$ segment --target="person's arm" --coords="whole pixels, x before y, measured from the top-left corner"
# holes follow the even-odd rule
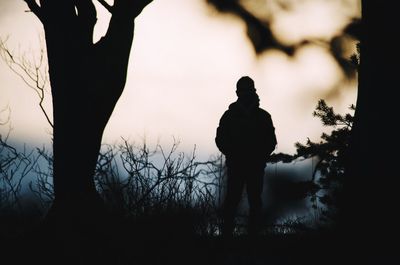
[[[265,120],[266,129],[265,138],[266,136],[265,150],[268,157],[275,149],[277,144],[277,140],[275,132],[275,128],[273,124],[272,118],[271,118],[270,114],[267,114]]]
[[[222,117],[221,117],[218,128],[217,128],[215,141],[218,148],[224,155],[228,155],[230,147],[229,122],[229,118],[227,113],[226,111]]]

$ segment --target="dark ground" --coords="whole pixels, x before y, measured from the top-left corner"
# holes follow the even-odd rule
[[[251,238],[247,236],[236,236],[230,241],[217,237],[193,236],[190,226],[180,224],[163,226],[154,220],[145,220],[134,222],[123,219],[116,219],[100,226],[93,224],[82,225],[78,227],[66,224],[57,228],[37,220],[10,218],[2,218],[1,223],[0,242],[1,264],[128,264],[147,264],[151,265],[160,264],[208,264],[212,265],[223,264],[267,265],[360,264],[399,264],[398,242],[381,242],[366,238],[362,240],[352,240],[347,236],[340,236],[336,233],[316,231],[307,233],[285,235],[281,234],[269,235],[264,235],[257,238]]]

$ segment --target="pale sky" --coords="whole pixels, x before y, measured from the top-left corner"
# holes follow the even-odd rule
[[[236,100],[235,83],[243,74],[253,78],[261,101],[261,107],[271,113],[276,130],[278,145],[276,152],[295,153],[294,143],[299,141],[304,143],[308,137],[312,140],[317,141],[323,130],[319,120],[313,117],[312,113],[319,98],[324,98],[334,89],[339,89],[335,98],[325,98],[341,113],[346,112],[349,105],[356,102],[356,82],[350,82],[343,85],[343,75],[334,59],[325,47],[313,45],[305,46],[291,58],[279,51],[268,51],[257,58],[247,38],[244,24],[234,16],[217,14],[205,4],[205,0],[154,0],[137,19],[134,40],[131,54],[126,87],[105,130],[103,142],[114,143],[122,137],[140,143],[145,135],[148,142],[153,143],[158,140],[168,145],[174,137],[181,140],[181,150],[190,151],[195,144],[201,157],[206,157],[218,153],[214,140],[218,120],[230,103]],[[349,20],[360,13],[358,0],[339,1],[307,0],[289,12],[279,11],[273,13],[272,28],[278,39],[287,43],[295,43],[309,37],[329,40],[343,28]],[[0,59],[0,109],[9,106],[11,110],[11,122],[13,129],[10,138],[40,146],[50,142],[50,130],[37,104],[37,97]],[[35,53],[39,48],[39,36],[43,35],[41,25],[32,13],[23,12],[28,9],[22,0],[0,0],[0,38],[8,38],[7,45],[16,53]],[[109,16],[105,10],[99,9],[95,40],[105,33]],[[5,134],[9,128],[0,125],[0,133]],[[47,109],[51,108],[47,101]]]

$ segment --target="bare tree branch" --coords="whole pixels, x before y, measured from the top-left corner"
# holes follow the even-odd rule
[[[0,116],[0,125],[4,125],[8,124],[10,120],[10,116],[11,110],[9,106],[8,105],[2,109],[0,109],[0,115],[2,115],[3,113],[7,112],[8,114],[5,120],[3,121],[2,122],[2,117]],[[1,135],[0,137],[1,139]]]
[[[25,55],[17,56],[6,46],[6,40],[0,39],[0,56],[14,73],[21,78],[22,81],[29,87],[35,91],[39,98],[39,106],[47,121],[53,128],[53,124],[49,115],[47,111],[44,106],[45,94],[45,88],[48,83],[47,64],[44,63],[46,59],[44,55],[45,52],[42,48],[37,62],[35,56],[32,60],[28,60]]]
[[[99,3],[108,11],[112,14],[113,12],[113,6],[109,5],[105,0],[98,0]]]
[[[24,0],[27,4],[31,11],[39,18],[42,23],[44,22],[44,16],[41,7],[37,4],[35,0]]]
[[[82,36],[85,40],[84,41],[88,44],[92,44],[92,40],[94,29],[97,19],[97,15],[95,7],[92,1],[93,0],[77,0],[79,1],[75,1],[75,3],[78,15],[78,19],[82,34]]]

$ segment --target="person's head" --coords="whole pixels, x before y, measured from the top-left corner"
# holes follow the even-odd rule
[[[257,101],[258,104],[259,99],[258,95],[257,95],[255,87],[254,82],[251,78],[247,76],[243,76],[237,81],[236,86],[236,94],[241,102],[242,102],[246,105],[250,105],[256,101]]]
[[[251,78],[247,76],[243,76],[237,81],[236,86],[236,93],[238,97],[244,95],[256,93],[256,88],[255,90],[254,82]]]

